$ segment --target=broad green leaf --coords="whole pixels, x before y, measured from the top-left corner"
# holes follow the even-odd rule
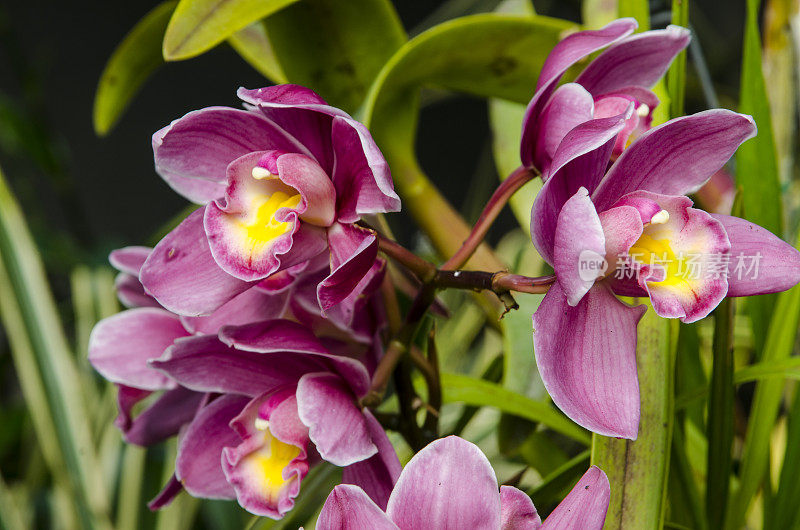
[[[667,517],[672,521],[680,523],[697,530],[707,530],[706,518],[701,497],[694,474],[688,459],[683,424],[677,420],[673,430],[673,438],[670,462],[669,483],[668,493],[670,502],[670,512]]]
[[[124,453],[119,476],[119,493],[117,501],[117,515],[116,530],[136,530],[139,526],[139,516],[145,502],[142,498],[142,482],[144,477],[146,449],[128,443],[123,449]]]
[[[572,422],[562,414],[548,404],[533,400],[490,382],[461,374],[443,373],[441,379],[444,403],[451,403],[460,402],[476,406],[488,406],[496,408],[503,412],[515,415],[544,425],[583,443],[588,443],[590,439],[586,431]]]
[[[304,0],[276,14],[265,21],[270,41],[288,79],[292,82],[307,86],[320,93],[330,104],[344,109],[351,113],[356,111],[381,68],[406,40],[404,31],[390,0],[349,0],[345,2],[333,0]]]
[[[618,2],[615,0],[583,0],[581,4],[581,9],[582,19],[585,29],[594,30],[598,29],[618,18]]]
[[[183,60],[199,55],[215,46],[245,27],[256,21],[267,17],[298,0],[180,0],[170,20],[164,36],[162,50],[164,59],[171,61]],[[303,38],[308,38],[304,33]]]
[[[12,354],[34,424],[39,442],[42,446],[55,479],[68,481],[83,528],[110,528],[107,491],[103,488],[88,421],[90,416],[80,390],[80,381],[73,356],[69,349],[42,263],[18,204],[0,172],[0,312],[12,346]]]
[[[154,71],[164,62],[161,51],[161,42],[170,17],[177,4],[177,1],[168,1],[160,4],[141,19],[125,37],[112,54],[100,78],[94,101],[93,120],[95,132],[102,136],[108,133],[115,125],[137,92]]]
[[[733,300],[725,299],[719,305],[714,312],[713,364],[708,405],[707,437],[708,441],[706,501],[706,510],[709,528],[723,528],[729,493],[729,483],[732,470],[732,448],[734,433],[734,406],[733,325],[734,317]]]
[[[726,528],[735,529],[741,528],[751,501],[762,484],[769,461],[770,437],[780,410],[784,387],[784,378],[773,378],[761,381],[757,384],[747,428],[741,460],[740,485],[730,506]],[[762,363],[772,363],[785,361],[791,355],[795,342],[800,314],[800,286],[796,286],[790,290],[778,295],[773,318],[769,326],[762,357]]]
[[[268,79],[277,84],[287,83],[287,79],[276,57],[266,32],[264,21],[257,21],[240,30],[229,37],[228,42],[241,57]]]
[[[739,384],[747,382],[762,380],[773,378],[783,378],[796,380],[800,380],[800,357],[791,357],[791,358],[774,361],[766,361],[745,367],[736,371],[734,378],[735,383]]]
[[[611,484],[611,499],[604,528],[608,529],[659,528],[663,525],[666,503],[667,479],[671,449],[673,416],[673,361],[677,335],[677,323],[660,317],[650,307],[638,324],[637,351],[637,366],[640,390],[640,421],[638,438],[634,441],[610,438],[594,434],[592,445],[592,463],[605,471]]]
[[[419,89],[426,85],[487,97],[497,97],[525,104],[532,96],[538,74],[547,54],[567,31],[575,28],[574,24],[548,17],[483,14],[455,19],[430,29],[405,44],[386,64],[371,87],[364,109],[364,120],[372,132],[392,168],[395,185],[407,209],[441,254],[451,255],[467,235],[469,228],[419,167],[414,149],[418,112]],[[469,263],[473,266],[492,271],[503,265],[483,246]]]
[[[744,143],[739,149],[736,156],[736,183],[743,188],[742,196],[746,218],[780,236],[783,232],[783,222],[781,192],[770,106],[762,66],[762,58],[759,31],[759,0],[748,0],[747,4],[740,89],[740,112],[752,115],[758,127],[758,135]],[[763,351],[767,330],[775,303],[775,296],[748,298],[748,312],[752,318],[754,336],[758,354]]]

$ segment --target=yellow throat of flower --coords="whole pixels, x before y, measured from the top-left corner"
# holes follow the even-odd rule
[[[274,437],[269,430],[267,421],[257,420],[256,427],[263,432],[264,439],[263,444],[259,449],[247,456],[248,464],[257,478],[261,483],[261,490],[270,501],[278,499],[279,495],[296,477],[292,476],[288,479],[283,478],[283,471],[300,453],[300,448],[283,442]]]
[[[665,276],[663,281],[649,281],[646,283],[667,286],[679,284],[687,280],[690,268],[688,262],[687,256],[675,254],[668,238],[659,238],[652,229],[669,221],[669,213],[665,210],[660,210],[645,227],[642,236],[633,244],[628,253],[635,265],[654,265],[663,268]]]

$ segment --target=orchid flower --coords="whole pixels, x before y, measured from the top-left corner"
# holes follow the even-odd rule
[[[217,439],[230,442],[231,448],[213,447],[219,453],[201,462],[204,467],[198,472],[195,449],[184,449],[176,465],[176,477],[151,504],[154,509],[167,504],[183,487],[197,496],[235,498],[253,512],[278,518],[290,508],[308,469],[321,456],[346,467],[345,480],[362,485],[384,504],[400,466],[380,426],[368,412],[358,414],[362,446],[350,449],[363,451],[349,461],[327,445],[317,446],[309,456],[310,441],[331,439],[306,428],[297,414],[310,408],[298,408],[297,399],[332,389],[333,397],[350,396],[348,387],[333,374],[350,370],[362,396],[370,379],[358,358],[372,366],[382,351],[377,335],[383,323],[372,299],[359,299],[352,330],[336,318],[336,312],[323,319],[315,292],[322,271],[305,275],[303,263],[276,275],[234,298],[206,317],[181,317],[165,309],[147,295],[137,279],[139,270],[152,250],[144,247],[131,247],[111,252],[110,261],[121,271],[116,281],[121,299],[130,309],[99,322],[90,336],[89,360],[104,377],[118,385],[119,416],[116,422],[127,442],[148,446],[184,431],[179,446],[204,445]],[[192,374],[173,377],[153,367],[160,362],[180,371],[182,363],[172,357],[194,347],[192,355],[213,357],[214,353],[232,352],[214,367],[197,360],[209,377],[224,379],[231,376],[218,368],[253,352],[235,351],[219,341],[218,334],[224,329],[225,337],[253,330],[264,330],[268,325],[273,332],[265,339],[291,353],[254,356],[258,362],[270,362],[271,376],[257,381],[261,399],[254,401],[240,394],[217,396],[193,381]],[[133,419],[131,413],[134,405],[158,390],[163,393]],[[334,412],[323,412],[324,418],[306,420],[311,427],[321,421],[340,421]],[[311,360],[313,353],[296,358],[298,350],[312,348],[318,358]],[[349,356],[340,358],[326,353],[326,346]],[[265,373],[255,370],[251,378],[263,377]],[[318,376],[302,379],[305,372]],[[292,317],[295,321],[283,320],[279,317]],[[311,408],[311,417],[320,410]],[[224,426],[217,421],[223,414]]]
[[[324,312],[339,304],[346,313],[381,266],[376,263],[377,245],[374,233],[356,224],[363,215],[400,210],[400,201],[393,188],[387,164],[365,127],[340,110],[329,106],[314,91],[295,85],[284,85],[252,90],[240,89],[237,94],[245,102],[246,110],[213,106],[189,113],[153,135],[156,170],[175,191],[192,201],[203,205],[160,241],[141,269],[140,278],[146,290],[165,308],[179,315],[194,316],[209,314],[229,300],[276,273],[322,255],[329,264],[330,272],[319,284],[316,295]]]
[[[236,498],[243,507],[256,514],[279,518],[292,507],[301,482],[311,465],[319,458],[345,468],[343,481],[361,484],[378,504],[384,504],[400,470],[399,462],[382,428],[367,409],[362,409],[358,403],[370,389],[370,378],[365,367],[357,360],[329,353],[318,338],[305,326],[289,320],[275,319],[238,326],[223,326],[217,335],[202,335],[178,339],[157,359],[148,364],[181,386],[197,392],[220,396],[201,409],[180,436],[175,477],[191,495],[209,498]]]
[[[489,461],[477,446],[455,435],[431,443],[414,456],[402,471],[385,508],[376,504],[358,486],[348,485],[336,486],[323,507],[317,522],[316,530],[379,530],[398,529],[411,530],[440,529],[521,530],[525,529],[598,530],[603,526],[610,498],[609,482],[602,470],[593,466],[583,476],[567,496],[543,523],[530,498],[522,491],[511,486],[501,486],[498,492],[498,482]]]
[[[612,153],[613,158],[618,156],[627,144],[651,126],[653,111],[660,101],[650,89],[664,74],[675,56],[689,44],[689,31],[677,26],[632,35],[638,23],[631,18],[617,20],[598,30],[577,32],[563,39],[549,55],[538,78],[536,93],[528,105],[523,122],[521,157],[524,166],[538,169],[543,176],[548,174],[556,149],[568,132],[579,124],[591,119],[614,116],[622,113],[630,104],[635,111],[627,117],[623,128],[618,132]],[[589,64],[574,81],[556,88],[558,82],[565,72],[582,58],[608,46],[610,46]]]
[[[636,104],[631,101],[623,111],[613,117],[590,117],[564,133],[543,176],[545,183],[532,208],[531,239],[545,260],[554,267],[557,279],[533,317],[535,357],[545,386],[555,402],[573,421],[601,435],[636,439],[639,421],[639,393],[636,364],[636,326],[645,309],[626,305],[615,296],[648,296],[657,315],[693,323],[709,314],[725,296],[747,296],[785,290],[800,282],[800,252],[760,226],[738,218],[699,211],[685,195],[694,192],[725,164],[741,143],[757,133],[752,117],[718,109],[678,118],[642,133],[607,167],[622,134],[628,126]],[[573,54],[560,47],[550,56],[543,71],[562,73],[575,59],[603,44],[619,39],[625,21],[617,21],[601,31],[572,35]],[[547,135],[541,124],[527,123],[527,127],[538,127],[538,136]],[[623,47],[624,40],[592,62]]]

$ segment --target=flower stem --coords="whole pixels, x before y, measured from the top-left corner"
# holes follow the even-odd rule
[[[487,203],[478,220],[472,229],[469,235],[458,250],[442,265],[441,270],[454,270],[463,267],[484,239],[489,229],[512,195],[528,182],[540,174],[536,171],[525,167],[520,167],[501,183]]]

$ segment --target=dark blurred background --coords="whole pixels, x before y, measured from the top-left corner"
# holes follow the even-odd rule
[[[66,270],[77,262],[101,263],[111,247],[148,242],[155,230],[183,209],[185,202],[168,188],[153,171],[150,134],[190,110],[211,105],[239,105],[234,93],[238,86],[254,87],[264,84],[263,78],[225,44],[193,60],[166,64],[147,82],[117,126],[105,139],[95,136],[91,119],[93,98],[99,76],[112,50],[139,19],[158,3],[153,1],[97,2],[18,1],[4,0],[0,5],[0,164],[23,205],[48,266]],[[473,177],[495,172],[491,159],[485,102],[461,95],[430,102],[423,111],[418,142],[422,164],[456,206],[469,218],[475,216],[497,180]],[[744,0],[698,0],[691,2],[691,18],[721,105],[730,107],[738,83]],[[443,19],[455,8],[468,12],[492,10],[498,0],[397,0],[396,5],[406,29],[413,35]],[[538,13],[580,21],[579,0],[536,0]],[[691,65],[688,110],[699,110],[709,105],[699,90],[690,89],[699,82]],[[665,25],[669,13],[666,1],[651,2],[654,27]],[[499,228],[513,223],[509,214]]]

